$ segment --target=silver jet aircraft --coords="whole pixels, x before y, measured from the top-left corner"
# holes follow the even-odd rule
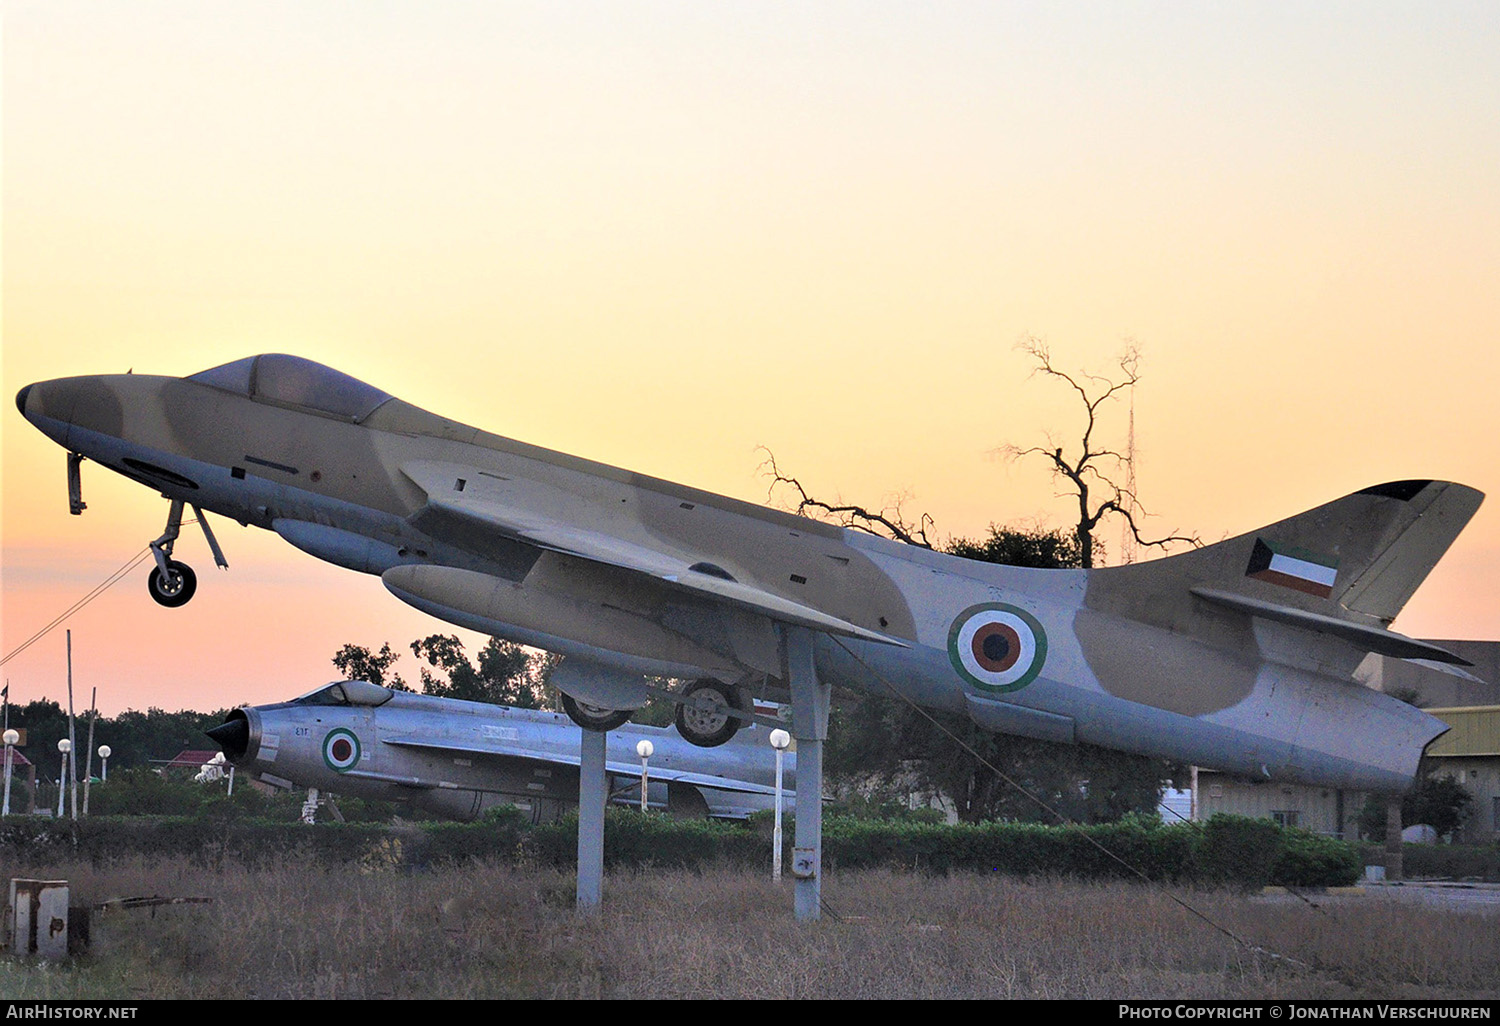
[[[314,788],[349,796],[398,802],[465,822],[500,804],[525,804],[538,820],[552,819],[561,807],[578,804],[579,728],[561,714],[394,691],[365,681],[334,682],[286,703],[235,708],[223,724],[207,732],[234,766],[276,787]],[[636,743],[649,739],[654,749],[648,761],[648,806],[681,815],[736,819],[774,807],[775,755],[763,727],[753,726],[723,746],[707,750],[686,743],[669,728],[630,724],[608,736],[606,766],[616,803],[638,806],[641,766]],[[795,788],[795,754],[785,757],[785,788]]]
[[[834,683],[968,716],[985,729],[1059,741],[1081,741],[1250,775],[1362,790],[1406,790],[1425,745],[1448,728],[1440,720],[1358,683],[1357,670],[1370,653],[1436,663],[1463,663],[1447,651],[1388,630],[1388,625],[1478,508],[1482,494],[1460,484],[1412,479],[1369,487],[1302,514],[1196,551],[1139,564],[1089,570],[1037,570],[980,563],[893,542],[514,441],[427,412],[347,375],[296,356],[267,353],[180,378],[126,374],[57,379],[28,385],[16,397],[24,417],[68,451],[71,508],[83,508],[78,464],[85,456],[160,492],[171,502],[167,530],[156,542],[150,594],[168,607],[190,599],[195,576],[171,555],[185,504],[274,531],[294,546],[338,565],[377,575],[398,598],[451,623],[565,655],[554,677],[576,722],[599,730],[617,726],[648,698],[657,676],[691,681],[675,695],[679,732],[699,746],[721,744],[752,717],[756,695],[822,712],[802,682]]]

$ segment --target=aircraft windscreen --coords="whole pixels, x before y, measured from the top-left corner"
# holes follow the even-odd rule
[[[248,357],[191,375],[186,379],[246,396],[250,395],[252,372],[256,357]]]
[[[267,402],[292,405],[358,423],[390,398],[390,394],[343,373],[305,358],[284,354],[265,354],[233,362],[192,375],[190,380]]]

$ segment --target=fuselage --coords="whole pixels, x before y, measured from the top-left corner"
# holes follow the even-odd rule
[[[210,732],[234,766],[278,787],[309,787],[348,796],[403,803],[452,819],[471,820],[499,804],[520,804],[530,809],[535,820],[553,820],[562,809],[576,805],[578,792],[579,728],[562,714],[389,691],[367,684],[336,682],[292,701],[233,710],[225,724]],[[740,819],[775,806],[775,756],[763,728],[749,728],[727,745],[708,751],[688,744],[668,728],[634,725],[609,734],[606,763],[616,803],[638,804],[642,765],[637,746],[643,740],[652,744],[647,763],[649,808],[681,814]],[[784,806],[795,805],[795,753],[786,753],[783,768]]]
[[[259,357],[183,379],[132,374],[61,379],[30,385],[17,396],[23,415],[57,443],[178,500],[271,531],[317,557],[383,578],[394,594],[434,615],[483,632],[642,674],[715,677],[776,690],[780,668],[774,621],[757,613],[723,608],[665,582],[433,514],[428,494],[402,467],[454,464],[499,489],[514,481],[545,489],[549,518],[690,561],[701,571],[825,612],[894,643],[824,633],[816,640],[817,674],[826,681],[968,716],[988,729],[1060,741],[1083,741],[1251,775],[1361,790],[1402,790],[1410,785],[1422,747],[1446,728],[1439,720],[1347,679],[1349,653],[1286,657],[1284,639],[1260,622],[1203,614],[1186,593],[1161,608],[1122,599],[1115,571],[1033,570],[975,562],[886,540],[504,438],[432,414],[307,360]]]

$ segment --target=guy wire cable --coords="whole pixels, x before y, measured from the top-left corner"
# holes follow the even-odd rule
[[[104,581],[10,652],[0,659],[0,665],[4,665],[87,605],[113,585],[125,577],[150,555],[149,545],[107,577]]]
[[[1004,781],[1057,819],[1061,824],[1078,829],[1079,835],[1109,858],[1143,881],[1150,883],[1150,878],[1141,870],[1127,862],[1082,830],[1082,825],[1056,810],[1000,770],[904,694],[856,653],[840,638],[830,635],[832,639],[861,666],[891,692],[919,713],[964,750]],[[1167,897],[1186,911],[1249,952],[1311,970],[1315,968],[1302,961],[1250,943],[1173,893],[1166,892]]]

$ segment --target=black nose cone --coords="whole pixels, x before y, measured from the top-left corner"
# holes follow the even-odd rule
[[[205,732],[216,743],[222,748],[226,756],[232,760],[244,757],[248,747],[250,736],[248,723],[243,716],[235,717],[231,713],[231,718],[224,723]]]
[[[27,397],[33,385],[28,384],[17,393],[16,400],[18,408],[24,417],[25,414]]]

